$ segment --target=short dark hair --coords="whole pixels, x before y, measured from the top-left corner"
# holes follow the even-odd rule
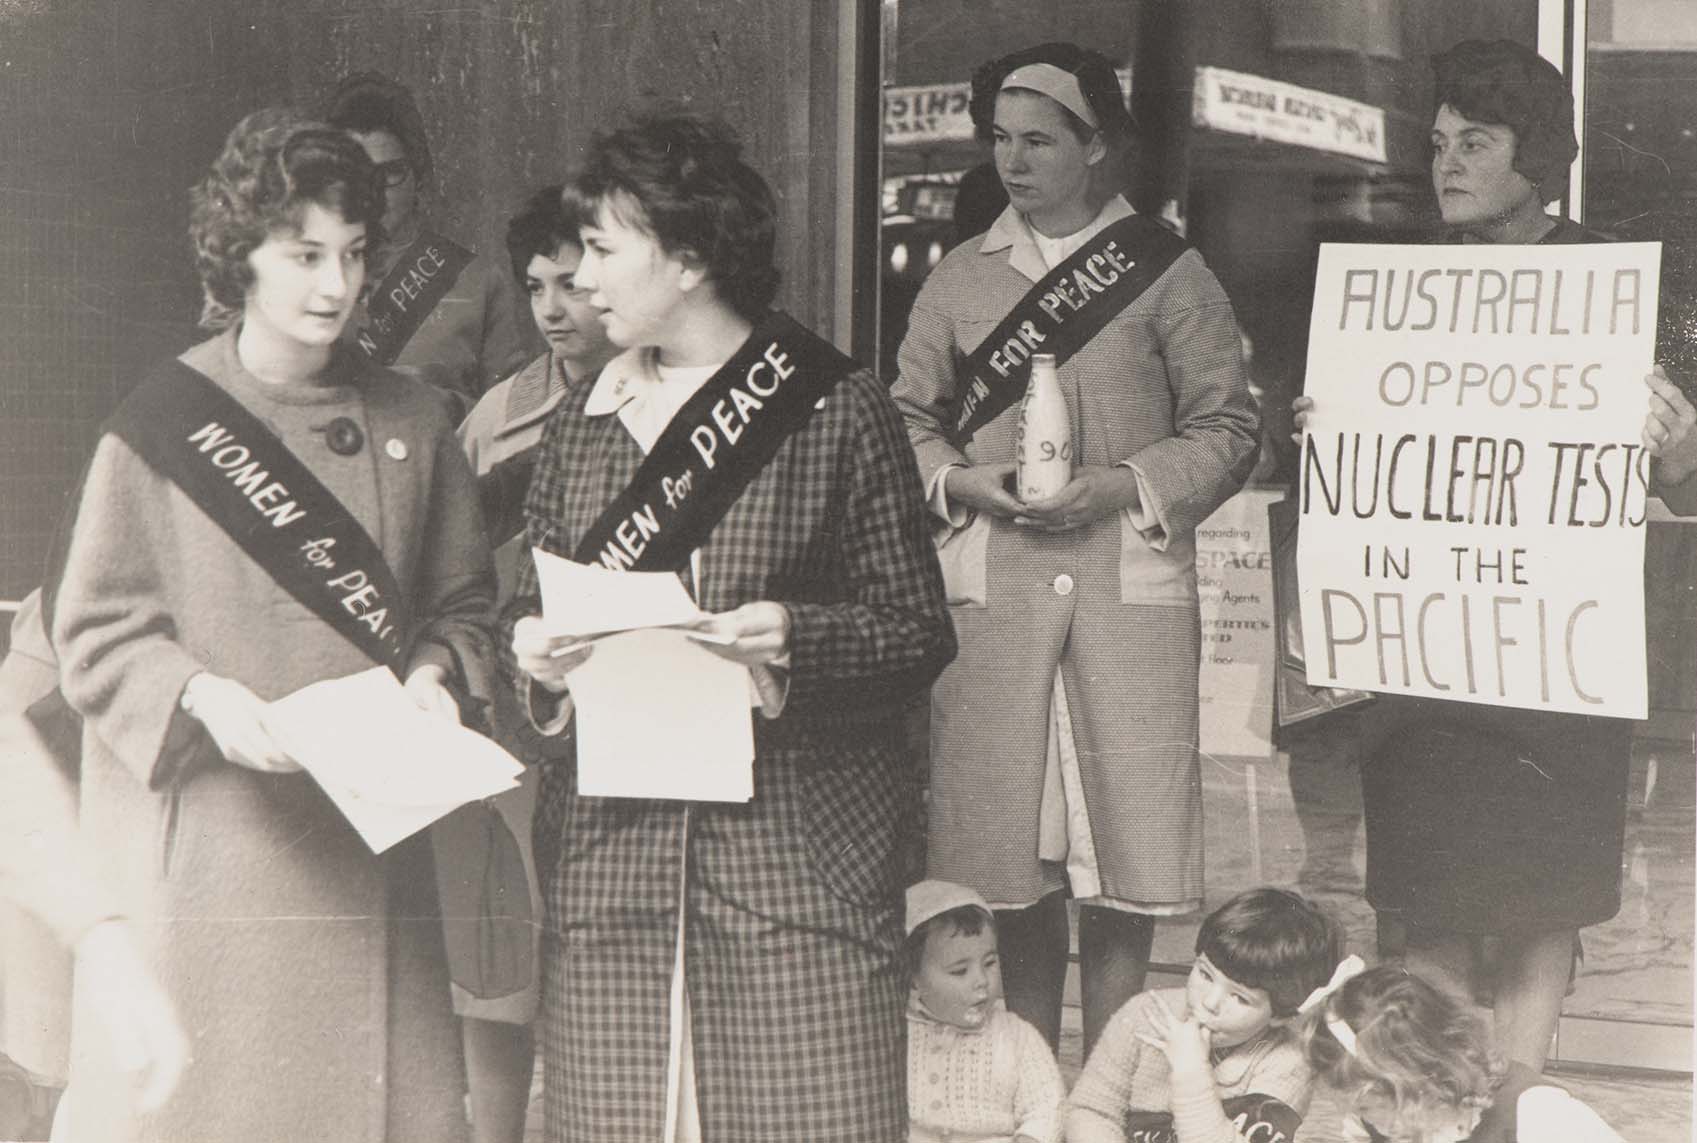
[[[239,318],[254,276],[246,258],[275,231],[299,228],[306,205],[314,204],[336,212],[348,223],[364,223],[374,239],[383,207],[372,165],[361,147],[341,131],[288,109],[265,109],[246,116],[235,126],[206,176],[191,191],[190,234],[204,297],[201,325],[213,329],[227,328]]]
[[[720,119],[683,113],[659,113],[639,117],[626,126],[594,135],[583,167],[565,189],[565,203],[588,222],[606,211],[651,234],[669,254],[691,253],[701,261],[719,297],[748,320],[758,320],[770,306],[776,294],[780,274],[775,264],[776,202],[767,182],[741,158],[741,146],[732,129]],[[634,205],[636,217],[625,216]]]
[[[977,905],[965,904],[942,912],[921,923],[907,937],[902,949],[902,958],[910,979],[916,976],[920,967],[929,934],[947,927],[947,931],[973,937],[989,926],[993,931],[994,921],[992,914]]]
[[[323,114],[324,121],[344,131],[363,133],[383,131],[393,135],[400,144],[420,184],[427,185],[433,180],[433,160],[421,114],[409,90],[403,85],[376,72],[361,72],[346,77],[331,94]]]
[[[563,243],[581,248],[582,240],[579,231],[581,224],[579,215],[562,201],[563,185],[551,184],[536,191],[510,220],[506,228],[505,241],[513,273],[520,283],[524,282],[530,260],[537,255],[551,258]]]
[[[1292,1016],[1310,993],[1327,982],[1339,957],[1340,943],[1335,923],[1320,908],[1297,893],[1275,888],[1258,888],[1236,895],[1205,917],[1196,939],[1196,953],[1206,956],[1217,969],[1239,983],[1267,991],[1275,1018]]]
[[[1468,119],[1510,127],[1515,139],[1514,169],[1534,184],[1544,202],[1559,196],[1578,150],[1574,129],[1574,107],[1571,92],[1559,69],[1533,51],[1513,41],[1499,40],[1465,40],[1433,58],[1435,110],[1447,106]]]
[[[996,98],[1007,75],[1018,68],[1035,63],[1047,63],[1075,75],[1086,102],[1097,118],[1098,126],[1094,129],[1065,107],[1066,117],[1078,139],[1086,140],[1098,130],[1111,145],[1133,140],[1137,126],[1129,111],[1113,64],[1101,53],[1067,42],[1050,42],[1015,51],[982,64],[972,73],[969,111],[976,135],[982,143],[991,141]]]

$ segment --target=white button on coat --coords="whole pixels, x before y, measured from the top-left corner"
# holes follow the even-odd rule
[[[1075,582],[1069,574],[1061,573],[1054,579],[1053,584],[1054,591],[1061,596],[1070,595],[1074,590]]]
[[[388,456],[397,461],[404,461],[409,456],[406,444],[398,438],[391,438],[386,442],[385,449]]]

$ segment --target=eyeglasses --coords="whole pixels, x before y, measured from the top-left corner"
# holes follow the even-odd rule
[[[402,158],[374,164],[378,184],[385,188],[399,187],[413,177],[414,173],[409,160]]]

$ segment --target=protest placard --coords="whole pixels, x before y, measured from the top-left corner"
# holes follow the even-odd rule
[[[1650,463],[1640,441],[1654,348],[1660,245],[1622,244],[1533,246],[1458,245],[1438,246],[1325,245],[1322,249],[1311,325],[1306,391],[1314,400],[1299,467],[1301,608],[1310,683],[1499,705],[1642,718],[1647,706],[1642,556]]]

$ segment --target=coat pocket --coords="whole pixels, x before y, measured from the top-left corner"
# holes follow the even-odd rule
[[[1121,602],[1127,604],[1157,604],[1196,607],[1198,603],[1195,542],[1193,534],[1172,538],[1164,551],[1158,550],[1120,513],[1121,544],[1120,559]]]
[[[858,906],[882,906],[892,901],[901,887],[900,841],[915,822],[916,792],[901,764],[883,756],[832,759],[837,764],[808,770],[803,801],[803,832],[814,874],[835,895]]]
[[[937,555],[943,576],[947,601],[950,606],[987,608],[987,562],[988,542],[992,526],[990,517],[982,513],[976,513],[963,528],[944,530],[937,538]]]

